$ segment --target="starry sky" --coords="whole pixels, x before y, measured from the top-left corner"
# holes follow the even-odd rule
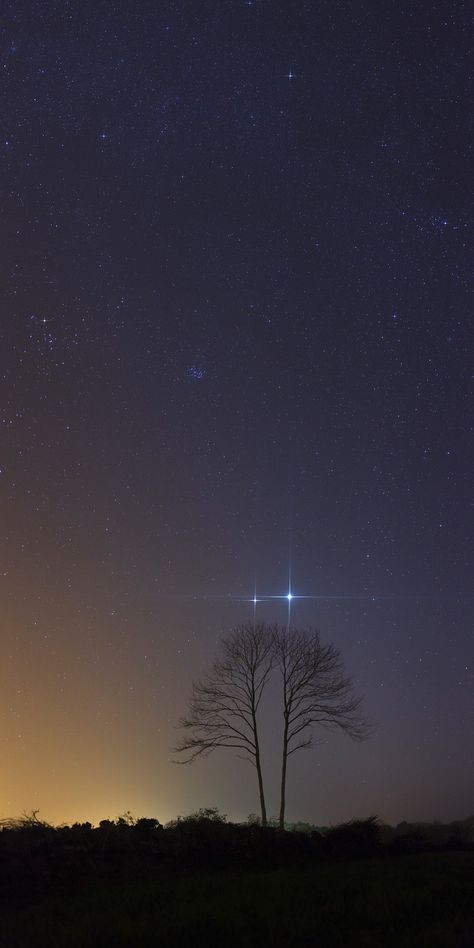
[[[94,0],[4,0],[0,27],[0,267],[0,751],[0,819],[34,808],[53,822],[112,817],[125,810],[166,820],[200,806],[214,806],[238,820],[258,809],[255,773],[223,751],[186,769],[170,762],[193,677],[205,672],[221,636],[251,616],[255,590],[259,620],[287,622],[288,603],[283,597],[292,587],[292,623],[316,628],[340,649],[375,731],[362,746],[335,734],[290,760],[287,817],[325,824],[377,812],[386,821],[465,818],[473,809],[474,646],[472,632],[472,408],[470,327],[473,299],[472,9],[462,0],[354,0]],[[268,811],[278,811],[279,697],[270,689],[262,720]]]

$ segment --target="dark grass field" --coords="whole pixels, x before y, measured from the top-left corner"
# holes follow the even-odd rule
[[[10,948],[63,948],[129,946],[220,946],[315,946],[339,948],[474,948],[474,852],[437,852],[344,862],[323,863],[294,868],[200,870],[164,874],[154,879],[121,881],[85,880],[72,891],[40,893],[14,906],[3,903],[0,931],[0,945]]]

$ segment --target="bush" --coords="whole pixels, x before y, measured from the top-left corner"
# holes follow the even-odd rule
[[[380,825],[377,817],[373,816],[365,820],[353,820],[330,829],[326,832],[324,849],[329,856],[353,858],[367,857],[375,855],[381,849],[380,834]]]

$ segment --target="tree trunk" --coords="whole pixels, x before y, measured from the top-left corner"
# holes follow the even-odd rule
[[[261,825],[265,828],[267,825],[267,819],[265,802],[262,773],[261,770],[260,757],[257,749],[256,758],[256,766],[258,779],[261,813]]]
[[[255,764],[257,772],[261,813],[261,825],[266,828],[267,825],[267,820],[262,773],[257,728],[255,709],[252,713],[255,750]]]
[[[282,768],[281,777],[280,815],[279,816],[279,826],[280,832],[284,830],[285,805],[286,803],[286,777],[287,767],[288,745],[288,721],[285,716],[285,722],[283,740]]]

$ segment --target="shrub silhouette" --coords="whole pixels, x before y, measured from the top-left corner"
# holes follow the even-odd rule
[[[122,818],[103,820],[97,828],[86,822],[56,828],[39,820],[36,813],[0,823],[0,902],[24,898],[29,892],[52,888],[64,891],[94,877],[113,879],[146,878],[169,869],[173,872],[204,866],[211,868],[269,868],[322,863],[327,859],[356,859],[384,855],[402,856],[406,853],[420,853],[438,850],[473,850],[474,819],[447,824],[400,824],[395,828],[383,826],[375,816],[365,820],[355,820],[327,829],[300,832],[280,830],[273,826],[262,827],[258,820],[240,824],[230,822],[212,806],[178,818],[164,827],[154,818]]]
[[[338,857],[348,857],[353,858],[373,856],[381,849],[380,826],[377,816],[373,816],[365,820],[353,820],[327,830],[325,837],[325,850],[328,855]]]
[[[169,849],[181,858],[193,861],[197,860],[212,861],[219,857],[223,857],[228,853],[233,824],[227,824],[226,816],[220,814],[217,808],[205,808],[185,816],[181,816],[167,825],[165,830]]]
[[[144,817],[137,819],[133,827],[134,836],[141,839],[156,837],[163,829],[163,825],[157,819]]]

